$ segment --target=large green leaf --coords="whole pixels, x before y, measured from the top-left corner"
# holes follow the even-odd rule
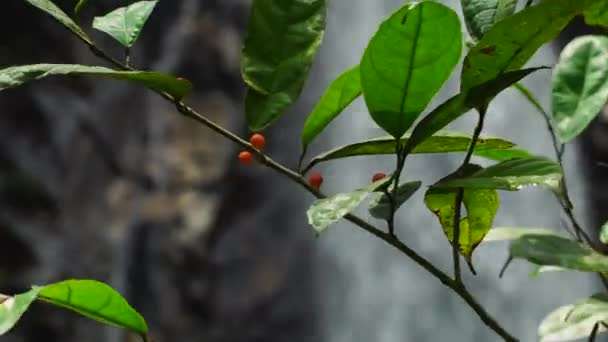
[[[361,87],[359,66],[357,66],[341,74],[337,79],[333,81],[313,110],[305,123],[302,134],[302,143],[305,147],[313,141],[327,126],[333,120],[349,105],[361,94]]]
[[[131,71],[117,71],[103,67],[62,64],[37,64],[23,66],[11,67],[0,70],[0,90],[17,87],[29,82],[55,75],[87,75],[100,76],[139,83],[157,91],[161,91],[166,92],[177,98],[182,98],[191,90],[191,83],[185,80],[175,78],[171,76],[155,72]]]
[[[394,137],[401,137],[427,106],[430,101],[447,79],[460,59],[462,48],[462,37],[460,21],[456,13],[450,8],[436,2],[427,1],[419,3],[408,3],[383,22],[366,49],[360,66],[361,72],[361,83],[365,100],[372,117],[377,124]]]
[[[313,158],[306,169],[309,169],[318,163],[330,160],[359,156],[374,155],[391,155],[395,153],[395,139],[391,137],[383,137],[339,147],[324,153]],[[471,142],[472,137],[470,134],[444,131],[445,132],[439,132],[418,145],[411,153],[418,153],[416,154],[429,153],[466,152]],[[517,157],[523,153],[519,150],[510,150],[514,145],[513,143],[502,139],[490,137],[481,137],[475,147],[474,153],[492,159],[502,160],[507,159],[508,153],[513,153],[513,157]],[[407,145],[409,138],[409,134],[405,134],[399,142],[403,145]]]
[[[546,0],[535,6],[528,7],[519,12],[496,23],[469,52],[464,61],[461,77],[461,90],[467,90],[496,78],[503,73],[520,69],[534,54],[544,44],[555,38],[577,13],[583,12],[584,1],[578,0]]]
[[[525,259],[532,263],[539,265],[555,266],[582,271],[599,272],[608,272],[608,257],[597,252],[587,245],[565,238],[548,234],[527,234],[511,242],[510,252],[512,257],[517,258]]]
[[[93,24],[93,28],[106,33],[111,36],[125,47],[129,48],[135,43],[148,19],[155,7],[158,1],[142,1],[136,2],[128,6],[119,8],[101,17],[94,18]]]
[[[92,39],[64,12],[51,1],[47,0],[24,0],[34,6],[45,12],[54,18],[79,37],[84,42],[89,45],[93,45]]]
[[[106,284],[91,280],[70,280],[45,286],[40,291],[38,298],[43,301],[72,310],[82,315],[103,323],[127,329],[142,335],[146,335],[148,330],[147,324],[140,314],[132,308],[122,296]]]
[[[13,328],[13,327],[27,310],[33,301],[37,298],[40,288],[34,287],[28,292],[12,297],[6,297],[0,294],[0,336],[5,334]]]
[[[563,175],[561,167],[557,163],[542,157],[525,158],[509,160],[478,171],[466,177],[457,177],[441,181],[434,186],[438,187],[447,188],[461,187],[465,188],[490,189],[498,189],[512,191],[516,191],[527,186],[538,186],[548,188],[560,194]]]
[[[461,0],[461,4],[467,28],[472,38],[476,40],[481,39],[488,30],[497,22],[513,14],[516,8],[517,0]]]
[[[495,215],[499,206],[499,198],[497,192],[492,189],[464,189],[463,202],[466,210],[467,216],[462,219],[459,226],[460,230],[459,241],[459,251],[465,258],[470,265],[472,253],[481,242],[491,227]],[[456,199],[458,189],[454,188],[438,188],[432,187],[426,192],[424,201],[428,209],[430,210],[437,216],[445,234],[449,241],[453,243],[454,235],[454,220]],[[470,163],[468,167],[450,175],[442,180],[447,181],[452,178],[474,173],[482,167]]]
[[[574,40],[567,45],[562,52],[559,61],[554,70],[552,82],[552,98],[553,114],[560,140],[565,143],[573,139],[585,130],[585,129],[601,111],[608,101],[608,69],[605,64],[608,59],[608,37],[600,36],[583,36]]]
[[[506,73],[481,85],[467,91],[462,92],[443,103],[425,117],[416,125],[406,146],[406,151],[411,151],[428,138],[432,136],[437,132],[469,111],[470,109],[484,106],[502,91],[508,88],[533,72],[545,68],[543,67],[519,70]]]
[[[595,325],[601,322],[608,322],[608,296],[605,294],[598,294],[580,301],[573,305],[568,305],[560,307],[549,314],[542,322],[539,327],[538,332],[541,342],[550,342],[573,341],[590,336]],[[606,332],[605,327],[600,324],[598,332]]]
[[[587,5],[586,6],[584,13],[585,22],[589,25],[594,26],[599,26],[608,27],[608,0],[586,0]]]
[[[386,220],[390,219],[392,212],[392,205],[390,200],[385,193],[377,193],[370,204],[369,211],[373,217]],[[397,189],[397,194],[395,204],[395,211],[397,211],[406,201],[410,199],[421,186],[423,182],[417,181],[402,183]],[[391,188],[389,188],[390,193],[392,194]]]
[[[242,65],[242,75],[249,88],[245,104],[248,123],[251,130],[260,130],[270,125],[291,107],[301,92],[314,57],[321,43],[325,26],[326,7],[325,0],[253,0],[248,29],[243,50]]]

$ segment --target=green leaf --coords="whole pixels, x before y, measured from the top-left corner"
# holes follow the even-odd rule
[[[497,22],[513,14],[516,8],[517,0],[461,0],[461,4],[467,28],[472,38],[476,40],[481,39],[488,30]]]
[[[106,77],[121,80],[125,80],[142,84],[154,90],[166,92],[179,99],[183,97],[190,91],[191,87],[190,82],[167,75],[155,72],[131,71],[117,71],[103,67],[62,64],[38,64],[22,66],[12,67],[0,70],[0,91],[9,88],[17,87],[29,82],[55,75],[89,75]]]
[[[88,4],[90,0],[79,0],[74,9],[75,14],[78,15],[79,15],[83,8]]]
[[[395,139],[391,137],[383,137],[344,146],[331,150],[315,157],[311,161],[306,170],[321,162],[332,160],[357,156],[376,155],[393,155],[395,152]],[[417,146],[411,153],[422,154],[420,153],[427,153],[467,152],[472,138],[471,134],[444,131],[436,134]],[[480,137],[474,151],[475,154],[490,158],[497,157],[497,160],[503,160],[514,145],[513,143],[502,139],[490,137]],[[405,134],[400,141],[402,145],[407,145],[410,138],[409,134]],[[523,154],[518,150],[513,154],[518,155]],[[503,156],[499,152],[504,152]]]
[[[539,327],[538,332],[541,342],[573,341],[590,336],[595,325],[600,322],[608,322],[608,296],[605,294],[598,294],[580,301],[573,305],[568,305],[560,307],[549,314],[542,322]],[[605,332],[606,330],[604,326],[600,325],[598,332]]]
[[[357,66],[345,72],[332,82],[327,90],[315,107],[305,123],[302,134],[302,143],[305,147],[311,143],[327,126],[333,120],[349,105],[361,94],[361,87],[359,66]]]
[[[340,193],[327,198],[316,200],[307,211],[308,220],[309,224],[313,226],[317,234],[321,233],[330,225],[337,222],[356,208],[372,193],[379,190],[389,182],[390,176],[384,179],[373,183],[367,187],[348,193]]]
[[[115,39],[125,47],[129,48],[136,42],[144,26],[155,7],[158,1],[142,1],[136,2],[126,7],[119,8],[101,17],[95,17],[93,23],[93,28],[106,33]]]
[[[496,78],[506,72],[517,70],[524,66],[540,47],[556,37],[571,20],[576,15],[582,12],[584,5],[582,0],[551,0],[542,2],[535,6],[528,7],[517,13],[502,20],[494,25],[470,51],[464,60],[461,78],[461,90],[467,90]]]
[[[560,140],[565,143],[570,141],[583,132],[586,128],[601,111],[608,101],[608,69],[605,64],[608,59],[608,37],[600,36],[584,36],[575,39],[566,46],[562,52],[559,61],[554,70],[552,82],[552,98],[553,114]]]
[[[533,72],[546,68],[542,67],[518,70],[506,73],[479,86],[467,91],[462,92],[443,103],[425,117],[416,125],[406,146],[406,151],[412,151],[417,146],[440,130],[466,113],[473,108],[484,106],[500,93]]]
[[[519,238],[525,235],[557,235],[557,233],[552,230],[545,228],[539,228],[517,227],[496,227],[491,229],[485,237],[484,242],[489,242],[510,240],[514,240]]]
[[[608,27],[608,1],[604,0],[586,0],[586,7],[584,12],[584,16],[586,24],[592,26],[599,26]]]
[[[0,336],[4,335],[13,328],[13,327],[27,310],[33,301],[37,298],[40,288],[34,287],[28,292],[12,297],[7,297],[0,294]]]
[[[553,235],[544,234],[540,235],[534,234],[527,234],[511,242],[510,251],[512,257],[517,258],[525,259],[532,263],[539,265],[552,266],[557,266],[574,270],[594,272],[608,272],[608,257],[597,252],[587,245],[565,238]]]
[[[40,290],[39,299],[48,303],[66,308],[102,323],[112,325],[130,330],[141,335],[146,335],[148,331],[147,324],[140,314],[134,310],[120,294],[107,285],[103,283],[91,280],[70,280],[45,286]]]
[[[506,161],[514,159],[527,158],[533,157],[533,155],[528,152],[524,150],[518,149],[506,149],[502,150],[498,149],[488,149],[486,150],[478,150],[480,151],[475,150],[474,153],[477,156],[492,160],[499,161]]]
[[[460,221],[459,251],[465,258],[470,265],[472,253],[481,242],[491,227],[495,215],[499,206],[499,198],[497,192],[491,189],[464,189],[463,203],[465,207],[467,215]],[[433,186],[426,191],[424,201],[428,209],[432,211],[437,217],[448,240],[453,243],[454,235],[454,225],[455,205],[458,189],[452,188],[437,188]],[[475,173],[482,168],[477,165],[471,164],[463,170],[458,171],[446,177],[441,181],[447,181],[452,178]]]
[[[460,21],[457,15],[452,9],[436,2],[425,1],[418,3],[408,3],[384,21],[366,48],[361,64],[361,83],[366,104],[374,121],[392,136],[400,138],[415,121],[448,78],[460,59],[462,48],[462,38]]]
[[[91,47],[93,45],[93,41],[70,17],[52,2],[48,0],[24,0],[34,6],[45,12],[54,18],[75,34],[84,42]]]
[[[371,201],[369,209],[370,214],[374,217],[380,219],[388,220],[391,215],[391,202],[385,193],[377,193],[373,200]],[[414,181],[401,184],[397,189],[397,193],[395,207],[395,211],[401,207],[405,202],[411,198],[422,185],[422,181]],[[392,190],[390,190],[392,195]]]
[[[601,228],[600,235],[599,237],[601,242],[604,244],[608,244],[608,222],[606,222]]]
[[[478,171],[466,177],[455,177],[451,179],[439,182],[435,187],[450,188],[461,187],[465,188],[492,189],[498,189],[510,191],[516,191],[526,186],[538,186],[547,188],[559,193],[561,192],[561,183],[563,176],[562,168],[558,164],[543,157],[531,157],[506,161]]]
[[[255,131],[264,129],[275,121],[291,107],[301,92],[314,58],[320,46],[325,28],[326,7],[325,0],[254,0],[243,50],[242,63],[242,75],[249,88],[246,97],[245,106],[249,128]]]

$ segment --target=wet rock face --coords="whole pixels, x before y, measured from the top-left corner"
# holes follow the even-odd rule
[[[315,337],[310,235],[293,221],[303,221],[300,199],[290,194],[297,189],[257,166],[243,167],[234,162],[237,149],[211,131],[175,113],[175,109],[147,91],[134,86],[113,81],[95,81],[89,78],[54,78],[0,94],[0,243],[0,293],[15,293],[27,289],[30,284],[42,284],[68,278],[92,278],[108,282],[125,295],[146,316],[156,341],[307,341]],[[162,0],[131,57],[137,67],[159,70],[191,79],[196,87],[188,102],[215,122],[247,135],[241,112],[242,85],[239,75],[241,37],[249,8],[246,1]],[[21,1],[9,1],[0,12],[0,66],[41,62],[102,64],[55,22]],[[125,341],[127,337],[58,309],[38,304],[4,341]],[[296,136],[297,128],[284,125],[269,133],[269,148],[280,160],[296,160],[288,151],[297,151],[295,138],[287,142],[273,137]],[[81,22],[89,23],[94,14],[104,13],[126,2],[115,0],[95,0],[85,12]],[[123,52],[105,36],[87,29],[98,43],[119,58]],[[74,0],[57,0],[57,4],[70,14]]]

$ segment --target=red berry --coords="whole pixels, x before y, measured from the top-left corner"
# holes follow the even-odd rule
[[[372,178],[372,182],[376,182],[380,180],[385,178],[386,176],[386,174],[381,172],[377,172],[379,173],[375,173]]]
[[[252,164],[254,160],[252,154],[248,151],[243,151],[239,153],[238,157],[239,161],[243,164]]]
[[[256,133],[251,136],[249,142],[250,140],[251,145],[255,147],[255,148],[259,150],[263,150],[265,146],[266,142],[265,141],[265,137],[261,134]]]
[[[320,173],[316,172],[313,172],[309,177],[309,182],[310,186],[316,189],[319,189],[321,186],[323,182],[323,178]]]

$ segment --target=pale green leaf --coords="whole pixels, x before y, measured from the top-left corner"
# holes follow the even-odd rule
[[[0,295],[0,336],[5,334],[13,328],[13,327],[27,310],[33,301],[37,298],[40,288],[34,287],[28,292],[11,297]]]
[[[128,48],[132,46],[136,41],[149,17],[153,11],[158,1],[142,1],[136,2],[128,6],[119,8],[103,16],[94,18],[93,24],[93,28],[106,33],[112,37],[124,46]]]
[[[539,327],[538,332],[541,342],[558,342],[573,341],[590,336],[595,325],[601,322],[608,322],[608,298],[606,294],[598,294],[580,301],[573,305],[569,305],[563,306],[555,310],[548,315],[543,320]],[[605,332],[606,328],[600,324],[598,333]]]

